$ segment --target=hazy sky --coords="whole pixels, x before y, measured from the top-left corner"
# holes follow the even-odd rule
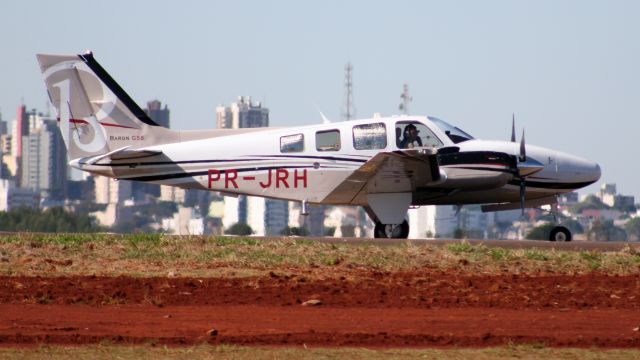
[[[408,82],[412,97],[410,113],[441,117],[482,139],[506,139],[510,137],[511,115],[515,111],[518,133],[525,127],[527,142],[560,150],[599,162],[604,172],[601,182],[617,182],[619,192],[640,197],[639,140],[640,128],[640,2],[636,1],[343,1],[46,1],[1,1],[0,7],[0,111],[4,120],[12,120],[22,98],[28,107],[44,110],[47,98],[35,57],[36,52],[74,54],[90,49],[101,64],[141,106],[156,97],[170,107],[172,128],[185,129],[215,127],[215,106],[232,102],[238,95],[249,95],[269,106],[272,126],[290,126],[320,123],[319,108],[332,120],[340,120],[343,97],[344,65],[350,60],[354,67],[354,97],[358,117],[370,117],[375,111],[387,116],[397,113],[403,83]],[[586,189],[594,192],[599,184]]]

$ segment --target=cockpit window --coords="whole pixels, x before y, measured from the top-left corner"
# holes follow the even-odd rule
[[[421,123],[416,121],[398,121],[395,126],[396,146],[400,149],[408,149],[418,147],[432,147],[436,148],[442,146],[443,144],[428,127]]]
[[[474,139],[475,138],[462,130],[440,119],[433,117],[428,117],[428,119],[441,129],[451,140],[453,142],[457,144],[466,141]]]

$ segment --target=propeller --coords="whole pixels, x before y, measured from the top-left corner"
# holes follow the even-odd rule
[[[521,173],[520,176],[520,184],[519,188],[520,192],[521,215],[523,219],[525,215],[526,187],[525,178]],[[520,145],[520,150],[518,167],[519,173],[520,173],[520,164],[526,162],[526,156],[525,135],[525,131],[523,128],[522,135]],[[512,132],[512,138],[515,138],[514,134]],[[514,119],[513,122],[514,125]]]
[[[525,137],[525,132],[523,128],[523,130],[520,145],[520,150],[519,161],[521,162],[525,162],[526,160],[526,156]]]
[[[527,158],[526,151],[525,136],[525,132],[523,128],[519,149],[519,152],[515,175],[519,180],[519,196],[521,207],[521,212],[523,219],[525,215],[526,187],[525,178],[540,171],[544,168],[545,165],[532,158]],[[512,116],[512,130],[511,141],[515,143],[515,115]]]
[[[511,142],[516,142],[515,125],[515,115],[516,114],[512,113],[512,127],[511,138]]]

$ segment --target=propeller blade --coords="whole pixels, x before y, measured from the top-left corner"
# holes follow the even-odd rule
[[[524,129],[523,129],[521,141],[520,146],[520,153],[519,160],[522,162],[526,161],[526,157],[525,140],[525,133]]]
[[[512,127],[511,138],[511,142],[516,142],[515,125],[515,115],[516,114],[512,113]]]
[[[525,202],[526,200],[525,195],[526,189],[525,180],[523,179],[521,179],[520,186],[520,194],[521,210],[521,214],[523,219],[525,215]]]

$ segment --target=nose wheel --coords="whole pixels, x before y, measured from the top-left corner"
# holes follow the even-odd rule
[[[404,239],[408,238],[409,232],[409,223],[405,220],[400,224],[383,224],[379,222],[375,222],[374,235],[375,238],[397,238]]]
[[[550,241],[567,242],[572,240],[572,235],[569,229],[563,226],[556,226],[551,230],[549,238]]]

